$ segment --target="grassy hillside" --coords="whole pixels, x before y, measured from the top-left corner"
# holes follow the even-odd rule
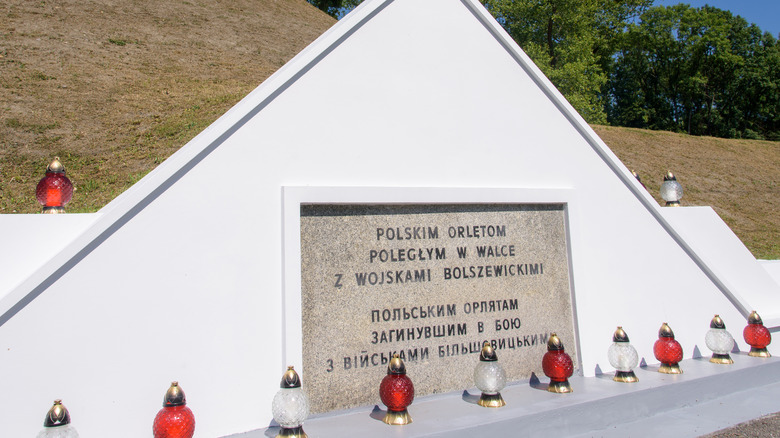
[[[735,232],[757,258],[780,259],[780,142],[724,139],[709,137],[695,137],[667,132],[602,126],[593,126],[597,133],[630,169],[635,170],[656,200],[663,205],[664,201],[660,197],[660,188],[665,172],[671,169],[685,190],[681,205],[711,205],[720,216]]]
[[[4,0],[0,5],[0,195],[0,213],[30,213],[39,211],[33,191],[51,157],[59,154],[77,190],[68,210],[72,212],[95,211],[126,189],[217,118],[333,24],[334,20],[302,0],[177,0],[159,2],[139,0],[64,0],[50,1]]]
[[[155,2],[135,0],[34,1],[6,0],[0,6],[0,192],[0,213],[33,213],[41,210],[34,198],[34,188],[51,158],[59,154],[77,188],[68,212],[95,212],[182,146],[335,22],[302,0],[200,0]],[[657,200],[661,178],[667,169],[673,170],[685,189],[684,205],[712,205],[753,252],[760,258],[780,258],[780,169],[780,143],[695,137],[663,132],[596,126],[597,132],[629,168],[636,170]]]

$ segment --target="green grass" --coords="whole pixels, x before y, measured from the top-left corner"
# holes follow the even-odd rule
[[[135,44],[137,45],[141,43],[137,40],[128,39],[122,38],[108,38],[108,42],[113,45],[120,46],[120,47],[125,46],[129,44]]]

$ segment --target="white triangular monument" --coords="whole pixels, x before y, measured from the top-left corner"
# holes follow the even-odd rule
[[[302,363],[300,212],[301,204],[517,204],[558,203],[566,206],[566,228],[579,372],[586,377],[610,368],[606,353],[616,326],[624,325],[641,357],[654,364],[652,346],[662,322],[671,324],[689,359],[696,346],[707,354],[703,339],[713,314],[720,314],[745,352],[740,332],[749,311],[756,307],[769,327],[780,326],[780,288],[709,208],[662,209],[477,0],[369,0],[349,14],[198,136],[95,215],[74,215],[65,226],[54,216],[27,221],[0,217],[8,249],[20,248],[45,226],[61,227],[53,254],[5,255],[13,269],[0,303],[0,411],[13,414],[0,427],[3,436],[34,436],[53,399],[63,399],[81,436],[147,436],[169,383],[178,380],[197,419],[196,437],[224,436],[269,426],[272,400],[286,365]]]

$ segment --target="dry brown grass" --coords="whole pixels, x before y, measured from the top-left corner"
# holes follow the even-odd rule
[[[33,213],[40,210],[33,191],[51,157],[59,154],[77,188],[69,212],[95,212],[182,146],[335,22],[303,0],[200,0],[156,2],[136,0],[62,0],[54,1],[4,0],[0,10],[0,213]],[[758,257],[780,259],[780,221],[778,211],[780,143],[699,138],[663,132],[596,126],[596,130],[628,166],[638,171],[656,198],[661,176],[670,167],[685,187],[684,205],[712,205]]]
[[[652,195],[662,204],[659,191],[663,176],[670,169],[684,188],[683,205],[708,205],[713,207],[720,216],[735,232],[757,258],[780,259],[780,142],[723,139],[710,137],[697,137],[667,132],[603,126],[593,126],[597,133],[628,167],[636,171]]]
[[[334,20],[302,0],[201,0],[156,2],[139,0],[62,0],[52,1],[6,0],[0,4],[0,88],[2,95],[0,110],[0,213],[32,213],[40,210],[32,194],[43,169],[54,155],[60,155],[77,190],[68,209],[73,212],[95,211],[106,204],[202,130],[333,24]]]

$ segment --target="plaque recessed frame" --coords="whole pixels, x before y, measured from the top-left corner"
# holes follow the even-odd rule
[[[569,290],[571,294],[572,325],[575,339],[574,345],[567,345],[567,350],[576,352],[577,368],[582,370],[578,335],[574,277],[576,273],[573,268],[572,247],[576,246],[578,233],[576,227],[577,205],[575,191],[568,189],[444,188],[394,188],[372,187],[288,187],[282,189],[283,215],[283,337],[282,366],[303,364],[303,353],[301,253],[301,205],[381,205],[392,206],[415,205],[441,205],[542,204],[559,204],[563,206],[563,216],[565,221]]]

